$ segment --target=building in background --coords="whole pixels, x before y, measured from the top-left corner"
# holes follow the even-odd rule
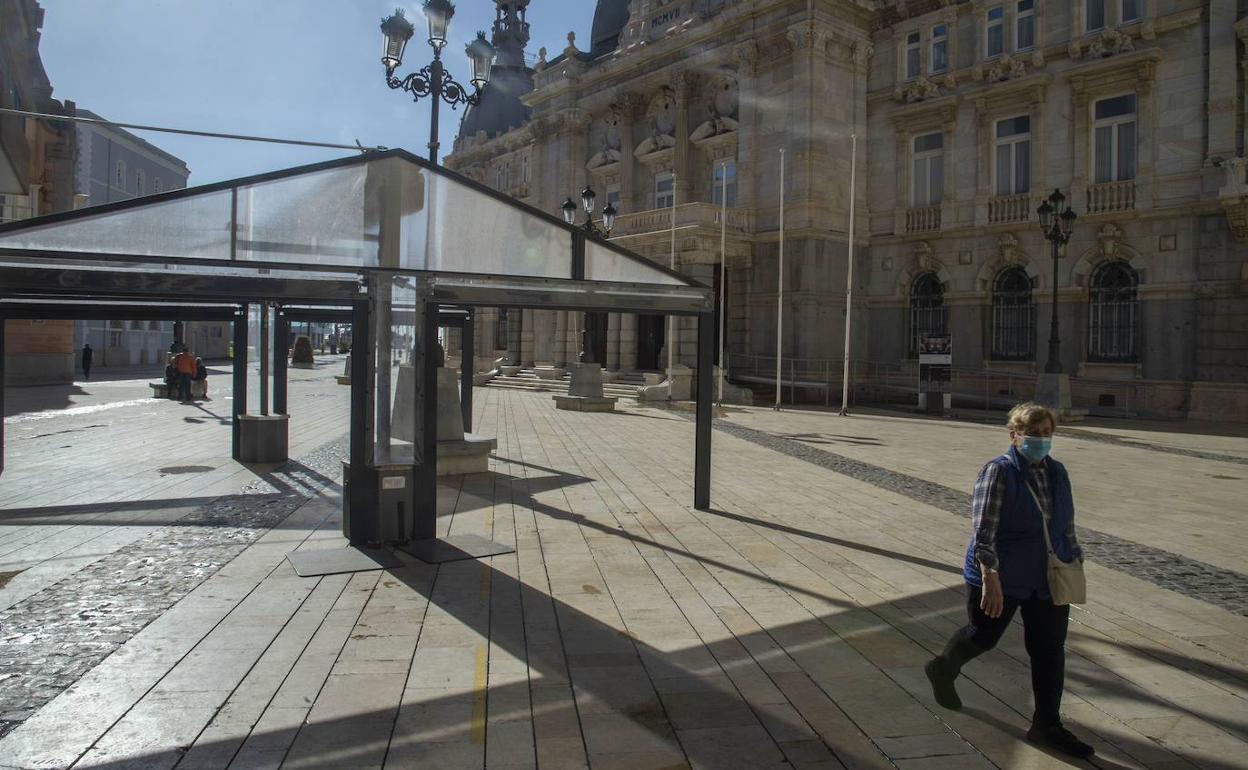
[[[122,128],[88,123],[77,123],[77,162],[75,166],[75,188],[78,206],[98,205],[186,188],[190,172],[184,161]],[[189,322],[183,325],[168,321],[75,321],[75,349],[88,342],[96,352],[96,367],[163,366],[175,336],[187,345],[193,354],[206,358],[227,358],[229,341],[228,324],[212,322]],[[101,116],[89,110],[76,108],[76,117],[102,120]]]
[[[74,167],[77,146],[72,122],[0,115],[0,223],[71,209],[74,202]],[[73,115],[72,102],[63,105],[52,97],[52,89],[38,51],[44,11],[35,0],[0,0],[0,106],[56,115]],[[4,339],[5,381],[13,383],[72,380],[75,363],[74,330],[72,321],[6,321]]]
[[[500,78],[467,114],[446,166],[553,214],[587,184],[621,210],[612,239],[666,266],[671,258],[672,201],[676,201],[676,269],[727,294],[726,343],[731,373],[769,379],[776,356],[782,149],[786,155],[783,355],[787,378],[839,386],[846,314],[851,132],[858,136],[853,357],[857,392],[885,396],[893,384],[917,385],[917,340],[926,334],[952,334],[956,383],[969,383],[992,406],[1028,397],[1046,360],[1054,261],[1037,224],[1036,207],[1055,187],[1064,190],[1079,219],[1056,269],[1062,365],[1071,375],[1075,406],[1157,416],[1248,416],[1248,102],[1245,97],[1248,27],[1243,3],[1190,0],[904,0],[861,1],[598,0],[588,51],[575,43],[526,67],[527,0],[496,0]],[[577,313],[514,309],[481,311],[476,336],[483,359],[504,353],[516,364],[573,362],[589,327],[591,358],[619,371],[665,367],[666,328],[663,318],[613,313],[595,320]],[[676,361],[695,363],[694,325],[676,323]],[[720,287],[720,190],[727,184],[727,286]]]

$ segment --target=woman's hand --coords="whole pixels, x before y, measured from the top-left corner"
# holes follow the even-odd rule
[[[1002,614],[1004,602],[1002,590],[998,573],[994,572],[984,572],[980,608],[990,618],[997,618]]]

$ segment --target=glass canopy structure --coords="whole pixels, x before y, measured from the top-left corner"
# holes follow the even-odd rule
[[[246,353],[248,312],[272,306],[341,314],[353,324],[350,497],[349,537],[356,543],[385,540],[371,469],[402,464],[414,470],[411,537],[432,538],[436,464],[436,368],[427,354],[435,348],[439,315],[450,307],[497,306],[697,316],[699,372],[711,373],[712,290],[666,268],[402,150],[390,150],[0,225],[0,318],[76,317],[93,303],[109,303],[109,314],[187,313],[197,304],[233,307],[237,355]],[[699,378],[696,430],[695,506],[709,507],[711,375]],[[236,447],[239,417],[247,409],[245,361],[235,360],[235,427]],[[273,339],[273,369],[283,377],[280,408],[284,411],[285,341]]]

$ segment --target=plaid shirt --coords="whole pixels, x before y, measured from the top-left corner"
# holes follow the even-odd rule
[[[1006,480],[996,462],[989,462],[982,469],[974,486],[972,504],[972,528],[975,535],[975,558],[982,570],[999,570],[999,561],[996,549],[996,535],[1005,498]],[[1047,458],[1038,465],[1030,465],[1030,471],[1036,485],[1029,485],[1037,495],[1047,527],[1052,515],[1053,497]],[[1082,553],[1077,541],[1073,519],[1066,527],[1065,536],[1075,557],[1081,559]]]

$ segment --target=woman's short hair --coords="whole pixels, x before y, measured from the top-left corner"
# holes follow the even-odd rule
[[[1052,411],[1045,406],[1032,402],[1024,402],[1013,407],[1009,413],[1007,423],[1008,429],[1018,433],[1027,434],[1030,430],[1039,428],[1047,419],[1055,430],[1057,423],[1056,419]]]

